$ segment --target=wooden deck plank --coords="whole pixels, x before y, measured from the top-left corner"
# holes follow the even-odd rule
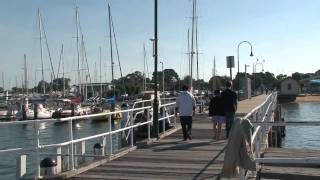
[[[275,178],[292,180],[305,179],[320,179],[319,165],[312,165],[290,164],[273,164],[269,163],[267,164],[263,164],[262,167],[260,174],[260,177],[264,179]],[[281,148],[270,148],[264,153],[264,157],[293,158],[315,157],[319,157],[320,153],[320,150],[297,149]]]

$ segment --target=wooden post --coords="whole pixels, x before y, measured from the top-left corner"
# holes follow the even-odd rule
[[[148,141],[150,141],[151,136],[150,132],[151,133],[150,127],[151,129],[151,124],[149,123],[147,124],[148,128]],[[147,121],[150,121],[150,110],[148,107],[147,112],[147,116],[146,114],[147,117]]]
[[[38,117],[38,104],[34,104],[34,119],[35,121]]]
[[[61,173],[62,171],[62,157],[61,159],[62,149],[60,145],[58,148],[57,146],[57,154],[56,161],[57,165],[56,169],[57,173]]]
[[[26,120],[27,118],[26,112],[27,108],[25,104],[23,104],[22,107],[22,120]]]
[[[27,155],[21,155],[21,156],[17,158],[17,168],[18,168],[16,172],[16,179],[21,179],[26,173],[26,159]]]
[[[82,162],[80,163],[84,163],[85,161],[85,155],[84,157],[86,149],[85,146],[86,145],[85,141],[81,141],[83,142],[80,142],[80,152],[79,152],[81,156],[82,154],[82,157],[80,161]]]

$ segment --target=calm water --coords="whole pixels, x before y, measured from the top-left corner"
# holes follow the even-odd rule
[[[34,124],[28,125],[20,125],[0,126],[1,129],[0,134],[0,149],[14,148],[19,147],[29,148],[34,147],[35,142],[34,139]],[[61,143],[69,140],[68,122],[62,123],[41,123],[40,126],[40,145],[55,143]],[[107,122],[98,122],[89,120],[85,120],[79,122],[73,126],[73,132],[74,139],[84,137],[101,133],[105,132],[109,130]],[[16,153],[7,153],[0,155],[0,179],[15,179],[16,167],[16,159],[19,155]],[[28,166],[27,173],[29,174],[34,172],[33,164],[35,163],[34,152],[30,151],[31,152],[27,152],[27,162]],[[93,145],[98,142],[102,143],[101,139],[94,139],[86,143],[86,152],[93,152]],[[116,149],[120,146],[119,139],[119,135],[113,135],[113,139],[114,149]],[[56,151],[52,148],[45,151],[47,153],[53,153]],[[62,148],[63,153],[67,153],[66,148]],[[120,122],[115,125],[115,128],[119,128]],[[109,143],[107,138],[107,143]],[[43,159],[44,157],[39,158]]]
[[[300,149],[304,148],[311,149],[316,149],[320,150],[320,126],[306,127],[286,127],[286,138],[285,136],[283,147]],[[286,121],[320,121],[320,102],[300,102],[298,103],[288,103],[282,105],[282,114]]]

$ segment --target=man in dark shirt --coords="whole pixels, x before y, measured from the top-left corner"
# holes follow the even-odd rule
[[[224,108],[225,115],[226,121],[226,134],[227,138],[228,138],[230,130],[232,126],[233,120],[234,122],[235,113],[237,109],[237,96],[235,92],[231,89],[232,85],[231,81],[227,81],[226,84],[226,88],[221,94],[222,99]]]

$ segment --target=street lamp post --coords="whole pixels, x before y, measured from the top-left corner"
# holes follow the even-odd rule
[[[240,93],[239,95],[240,87],[240,76],[239,74],[240,68],[239,64],[240,66],[239,59],[240,59],[239,56],[239,49],[241,44],[246,43],[250,45],[251,51],[250,56],[253,56],[252,45],[249,41],[242,41],[238,44],[237,49],[237,53],[238,67],[238,100],[239,98]]]
[[[159,139],[159,133],[158,114],[158,109],[159,105],[158,98],[158,89],[157,85],[158,81],[158,58],[158,0],[154,0],[154,36],[153,45],[154,55],[153,53],[154,59],[154,82],[154,94],[153,113],[153,137]]]

